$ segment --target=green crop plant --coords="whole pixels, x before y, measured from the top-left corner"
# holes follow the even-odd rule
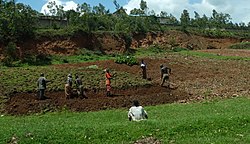
[[[126,64],[130,66],[135,65],[139,64],[138,63],[135,57],[131,56],[118,55],[115,60],[115,63],[122,64]]]
[[[73,68],[48,66],[32,67],[32,66],[28,68],[18,67],[3,69],[1,71],[1,79],[2,77],[1,85],[5,91],[4,91],[3,95],[7,96],[15,92],[35,92],[37,89],[37,81],[41,73],[45,73],[46,78],[51,81],[47,86],[48,90],[55,91],[60,91],[64,90],[64,85],[67,79],[67,76],[70,72],[74,77],[75,73],[82,77],[85,88],[105,88],[105,79],[103,69],[105,68],[100,68],[97,66],[89,67]],[[112,73],[116,73],[120,77],[116,77],[117,83],[119,80],[119,86],[130,85],[128,81],[134,82],[134,85],[144,85],[145,81],[142,79],[132,75],[128,73],[116,71],[111,70]],[[118,83],[116,86],[118,87]]]

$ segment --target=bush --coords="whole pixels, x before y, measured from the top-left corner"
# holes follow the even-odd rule
[[[229,48],[232,49],[250,49],[250,42],[240,42],[242,43],[237,43],[230,46]]]
[[[233,37],[233,34],[232,33],[228,31],[224,31],[219,29],[214,29],[210,30],[206,30],[204,31],[204,35],[209,37],[216,38],[222,38],[229,37]]]
[[[49,55],[44,54],[40,53],[42,54],[33,55],[29,55],[25,56],[25,59],[21,62],[23,63],[27,63],[29,65],[37,65],[35,66],[42,65],[50,65],[52,62],[51,63],[52,59]]]
[[[138,63],[136,59],[132,56],[117,56],[115,60],[115,63],[122,64],[126,64],[130,66],[135,65],[139,64]]]
[[[13,66],[13,62],[18,59],[17,53],[16,50],[16,44],[13,42],[9,42],[7,46],[5,47],[4,52],[4,57],[5,57],[2,61],[4,66]]]

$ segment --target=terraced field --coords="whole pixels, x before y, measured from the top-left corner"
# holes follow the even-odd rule
[[[156,56],[152,56],[144,59],[148,67],[148,74],[149,80],[143,80],[141,77],[141,71],[139,65],[130,66],[115,63],[111,60],[105,61],[91,62],[76,64],[71,64],[55,65],[47,67],[16,68],[3,70],[0,75],[5,75],[2,87],[10,92],[9,98],[5,103],[2,111],[14,115],[27,114],[40,112],[55,111],[64,109],[68,109],[74,111],[93,111],[116,108],[129,108],[132,100],[136,99],[140,101],[142,105],[154,105],[177,102],[187,103],[194,100],[196,101],[213,98],[222,98],[243,95],[250,95],[249,87],[250,83],[249,78],[250,61],[244,60],[224,60],[193,56],[176,53],[165,53],[167,54]],[[68,100],[64,99],[64,94],[63,87],[68,73],[83,75],[84,86],[87,90],[88,99],[82,99],[76,98]],[[48,88],[46,92],[47,99],[43,100],[37,100],[36,93],[36,81],[40,72],[44,72],[47,78],[53,81],[48,84]],[[160,72],[159,68],[160,64],[165,64],[172,68],[172,74],[170,79],[174,86],[170,88],[159,86],[160,80]],[[110,68],[112,74],[116,73],[116,77],[112,80],[112,89],[113,97],[105,97],[105,81],[103,69]],[[225,50],[217,56],[222,56],[229,52]],[[234,52],[234,54],[239,56],[242,51]],[[206,52],[215,53],[215,50],[210,51],[206,50]],[[15,76],[10,72],[15,71]]]

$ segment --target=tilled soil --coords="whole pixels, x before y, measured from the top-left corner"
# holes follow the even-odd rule
[[[187,102],[191,100],[202,100],[216,97],[221,98],[244,95],[250,95],[250,91],[249,87],[250,83],[249,79],[250,61],[225,60],[221,60],[202,58],[172,54],[168,54],[164,56],[147,58],[143,59],[147,64],[148,69],[147,70],[148,76],[151,80],[151,85],[147,85],[140,87],[129,87],[125,89],[118,89],[114,86],[112,93],[115,94],[111,97],[105,97],[105,89],[89,90],[87,92],[88,99],[83,99],[77,98],[66,100],[63,91],[55,92],[50,92],[46,91],[46,95],[48,98],[44,100],[37,100],[35,93],[19,93],[12,96],[6,103],[4,109],[6,113],[13,115],[19,115],[37,113],[67,109],[73,111],[94,111],[117,108],[126,108],[130,107],[133,100],[138,100],[143,106],[163,104],[177,102]],[[96,64],[99,67],[105,68],[107,67],[116,71],[124,71],[139,76],[142,74],[138,66],[129,66],[122,64],[117,64],[110,60],[108,61],[102,61],[77,64],[54,65],[53,67],[66,67],[77,68]],[[168,65],[173,70],[169,80],[176,85],[175,89],[170,89],[166,87],[159,87],[160,79],[160,72],[159,68],[160,64]],[[225,54],[229,51],[223,50],[220,54]],[[214,53],[214,50],[210,52]]]
[[[115,108],[127,108],[131,106],[133,100],[139,100],[142,105],[156,105],[161,104],[172,103],[179,100],[186,99],[186,94],[182,93],[178,91],[172,90],[166,87],[162,87],[157,85],[158,86],[149,86],[134,88],[127,89],[123,90],[113,89],[113,95],[109,97],[105,96],[105,90],[98,90],[94,91],[92,90],[87,92],[87,99],[74,98],[70,99],[64,99],[64,92],[47,92],[47,98],[44,100],[38,100],[36,94],[32,93],[20,93],[12,97],[6,104],[5,110],[10,114],[15,115],[45,112],[65,109],[69,109],[72,111],[94,111],[110,109]]]

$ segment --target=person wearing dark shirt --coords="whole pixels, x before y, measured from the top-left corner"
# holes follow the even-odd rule
[[[45,98],[44,94],[45,94],[46,87],[46,83],[50,81],[46,79],[43,73],[41,73],[39,79],[37,81],[37,85],[39,93],[39,96],[38,96],[40,100],[44,99]]]
[[[143,79],[147,79],[147,75],[146,70],[147,69],[146,64],[143,59],[142,61],[141,59],[141,63],[140,66],[142,70],[142,77]]]
[[[163,64],[160,65],[161,75],[161,84],[159,85],[163,86],[166,80],[167,82],[168,88],[170,86],[169,77],[171,73],[171,68],[167,67],[168,66],[163,66]]]
[[[78,75],[75,76],[76,80],[75,78],[75,84],[77,88],[77,92],[80,98],[87,98],[86,93],[85,93],[83,85],[82,80]]]

